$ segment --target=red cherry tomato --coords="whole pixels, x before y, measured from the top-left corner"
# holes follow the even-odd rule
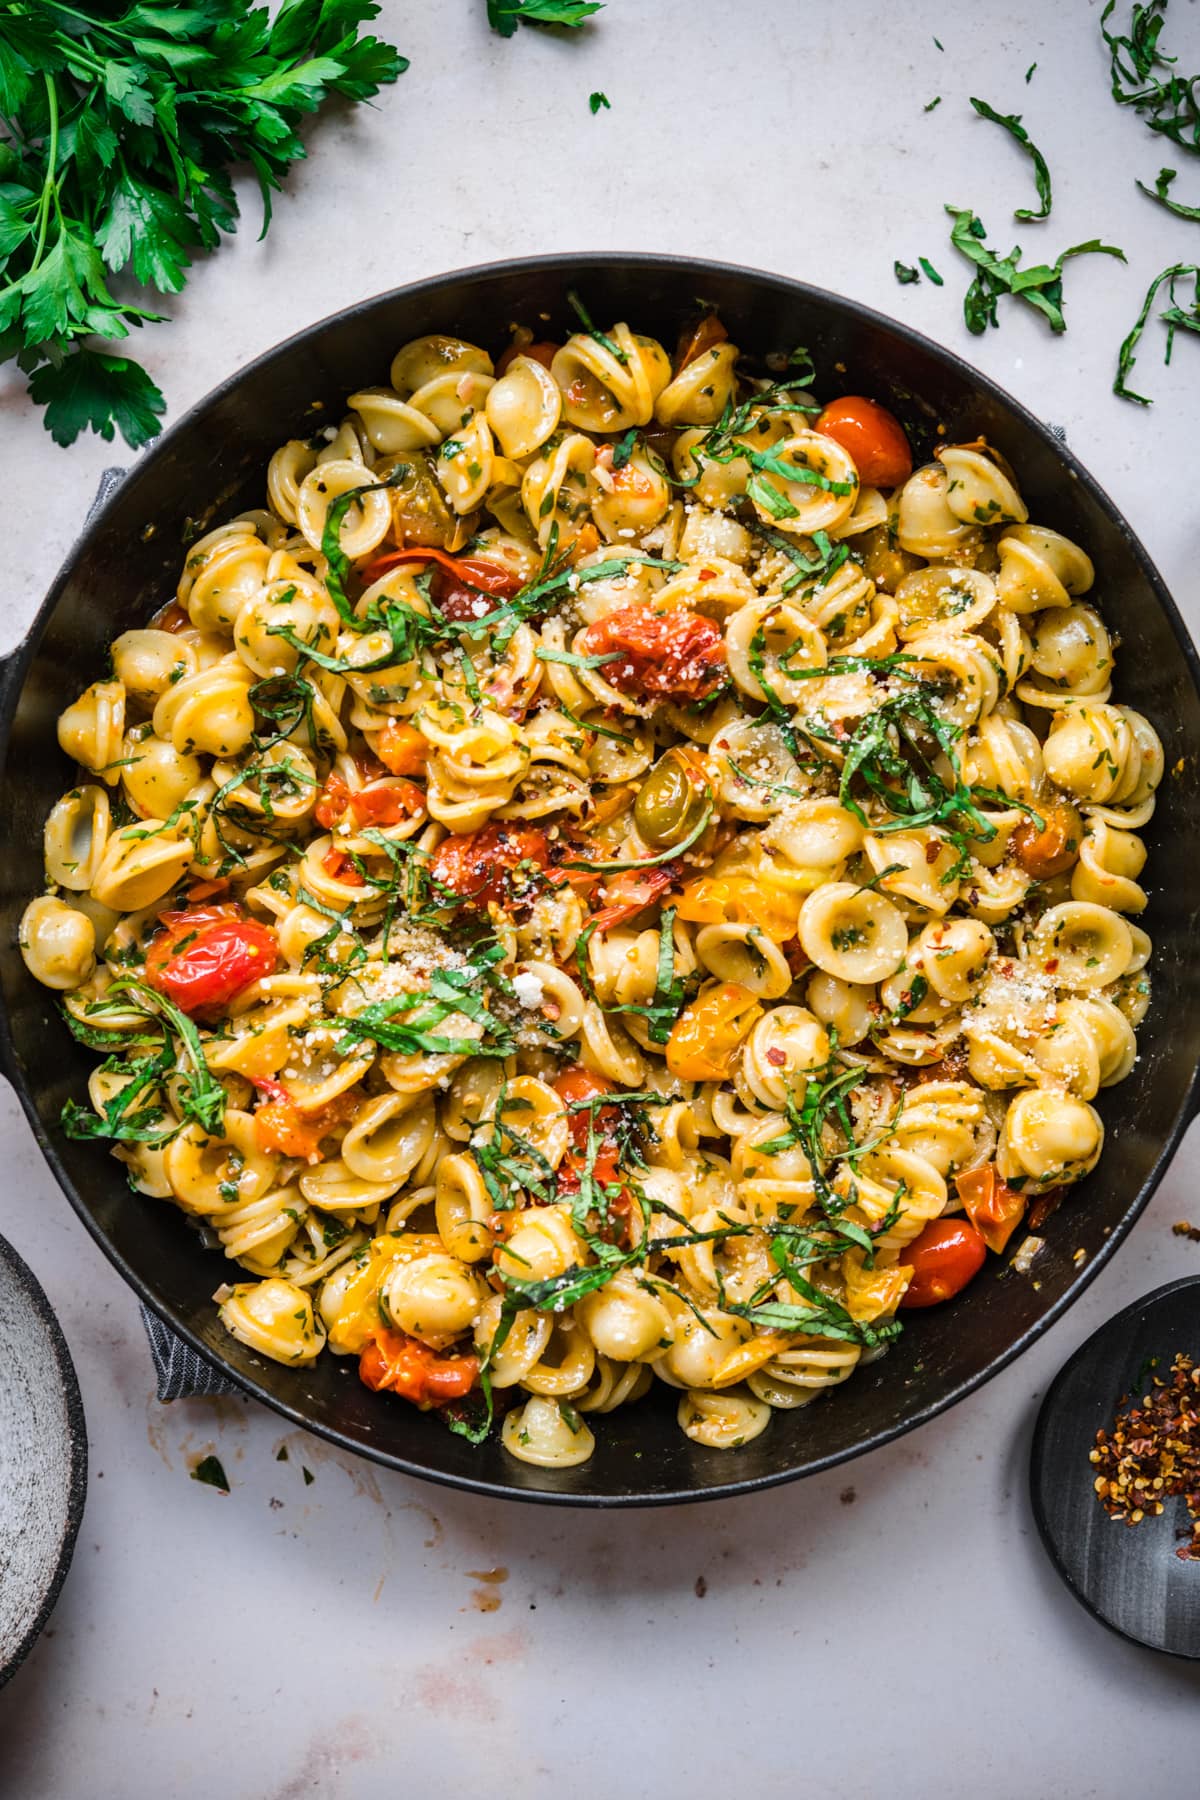
[[[612,1082],[580,1066],[561,1071],[552,1084],[555,1091],[569,1108],[577,1105],[577,1110],[568,1110],[568,1122],[572,1142],[577,1148],[586,1149],[589,1135],[589,1125],[593,1120],[595,1136],[606,1144],[613,1140],[619,1115],[615,1107],[585,1108],[576,1104],[615,1090]]]
[[[936,1305],[958,1294],[977,1274],[986,1257],[987,1250],[983,1235],[966,1220],[951,1217],[932,1221],[901,1254],[901,1261],[914,1269],[913,1279],[899,1304],[905,1310]]]
[[[549,845],[546,832],[539,827],[492,823],[472,833],[447,837],[436,849],[427,865],[436,887],[450,890],[468,904],[483,908],[491,901],[501,905],[518,900],[539,889],[534,870],[557,886],[564,879],[549,868]],[[533,865],[518,870],[518,865]]]
[[[169,915],[168,935],[155,941],[147,955],[146,978],[149,984],[172,999],[186,1014],[195,1015],[220,1009],[242,989],[276,971],[279,955],[275,936],[267,927],[242,917],[223,916],[213,921],[212,912],[226,914],[233,909],[200,908],[188,913]]]
[[[391,568],[406,562],[435,563],[436,572],[432,587],[434,602],[447,618],[459,622],[485,616],[493,607],[516,593],[522,585],[519,575],[502,565],[483,558],[456,557],[437,548],[415,546],[384,554],[371,563],[362,573],[363,584],[370,585]]]
[[[480,1369],[479,1358],[473,1355],[440,1356],[425,1344],[398,1331],[382,1330],[365,1346],[360,1358],[359,1370],[361,1381],[374,1390],[394,1391],[424,1409],[466,1396],[478,1382]]]
[[[350,798],[351,790],[340,774],[333,772],[327,778],[315,805],[314,814],[315,821],[327,830],[331,829],[341,820]]]
[[[845,396],[825,407],[816,421],[815,430],[839,443],[852,456],[862,484],[891,489],[906,481],[912,470],[912,454],[905,432],[894,415],[871,399],[861,396]]]
[[[611,656],[615,659],[600,666],[601,677],[622,693],[658,695],[679,699],[703,699],[717,690],[726,680],[726,655],[721,630],[712,620],[682,608],[659,612],[644,604],[618,610],[588,626],[580,644],[587,656]]]
[[[363,788],[350,797],[348,808],[349,819],[355,827],[396,825],[416,817],[425,807],[426,797],[424,791],[414,783],[401,779],[385,779]]]

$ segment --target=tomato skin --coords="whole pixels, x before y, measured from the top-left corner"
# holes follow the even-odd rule
[[[554,1090],[568,1107],[614,1090],[614,1084],[608,1079],[580,1066],[574,1066],[561,1072],[552,1083]],[[586,1149],[589,1133],[589,1124],[594,1121],[595,1136],[604,1142],[612,1141],[619,1115],[615,1107],[599,1107],[588,1109],[580,1108],[574,1111],[568,1110],[568,1124],[572,1142],[577,1148]]]
[[[432,590],[435,604],[447,618],[459,622],[482,616],[492,608],[483,601],[488,595],[498,603],[513,596],[522,585],[520,577],[502,565],[483,558],[456,557],[435,547],[413,547],[387,553],[375,559],[362,573],[362,581],[369,586],[390,569],[406,562],[433,563],[436,567]]]
[[[1028,1204],[1027,1197],[1009,1186],[1000,1178],[994,1165],[989,1165],[958,1175],[955,1179],[955,1186],[970,1221],[983,1238],[988,1248],[997,1254],[1002,1251],[1025,1215]]]
[[[676,376],[702,355],[728,339],[728,332],[714,312],[707,312],[691,330],[681,335],[677,346],[675,368],[674,372]]]
[[[146,981],[169,998],[184,1012],[193,1016],[219,1009],[244,988],[274,972],[280,960],[275,934],[264,926],[241,915],[239,908],[211,907],[164,915],[168,934],[153,943],[146,959]]]
[[[413,783],[404,779],[385,780],[361,789],[350,797],[348,808],[349,821],[356,827],[375,826],[392,826],[411,820],[424,810],[426,798],[424,791]]]
[[[523,345],[513,341],[497,360],[495,366],[497,377],[502,376],[519,355],[538,362],[548,370],[560,346],[550,341],[536,341]]]
[[[342,818],[350,798],[351,790],[340,774],[332,772],[325,781],[314,809],[314,817],[317,823],[327,830],[332,829]]]
[[[1045,827],[1040,830],[1033,819],[1026,818],[1012,834],[1012,843],[1017,861],[1026,873],[1039,880],[1064,872],[1076,863],[1084,829],[1082,818],[1075,807],[1064,801],[1038,808]]]
[[[341,1093],[315,1112],[304,1115],[284,1084],[273,1078],[257,1077],[252,1082],[264,1099],[254,1112],[255,1141],[263,1152],[314,1163],[322,1160],[319,1146],[326,1135],[353,1114],[358,1101],[351,1093]]]
[[[347,853],[335,845],[331,845],[322,858],[321,863],[322,869],[334,880],[351,887],[362,887],[366,885],[364,878]]]
[[[891,412],[865,396],[845,396],[833,402],[820,413],[814,428],[817,433],[832,438],[852,457],[863,485],[892,489],[907,480],[912,471],[912,452],[903,428]]]
[[[702,1081],[725,1080],[731,1072],[734,1060],[745,1038],[764,1011],[752,991],[737,983],[723,982],[709,986],[685,1009],[672,1027],[665,1051],[668,1070],[681,1078]]]
[[[601,666],[602,678],[620,692],[699,700],[712,694],[727,680],[727,662],[722,632],[714,621],[681,607],[659,612],[646,605],[633,605],[614,612],[588,626],[580,639],[586,655],[619,655],[620,659]]]
[[[429,753],[429,744],[418,728],[405,722],[390,718],[380,731],[378,742],[379,758],[386,769],[393,774],[403,776],[418,776],[424,773]]]
[[[605,883],[604,892],[606,904],[592,914],[590,922],[597,931],[603,932],[635,916],[667,892],[679,877],[680,865],[672,863],[654,867],[645,871],[631,870],[622,871]]]
[[[382,1329],[362,1350],[359,1367],[360,1380],[374,1391],[393,1391],[425,1410],[452,1400],[464,1398],[478,1382],[480,1369],[479,1358],[474,1355],[441,1357],[427,1345],[398,1331]]]
[[[502,905],[521,899],[528,884],[523,879],[514,894],[513,872],[521,862],[535,865],[555,886],[563,879],[548,868],[549,846],[546,832],[539,827],[491,823],[472,833],[447,837],[434,851],[428,866],[435,883],[460,897],[463,903],[482,908],[491,903]]]
[[[939,1304],[957,1295],[976,1275],[986,1259],[987,1249],[983,1236],[969,1221],[952,1217],[932,1221],[901,1253],[901,1261],[914,1269],[913,1277],[900,1303],[901,1309],[920,1309]]]

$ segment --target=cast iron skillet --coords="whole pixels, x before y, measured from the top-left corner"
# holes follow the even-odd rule
[[[748,1491],[817,1471],[884,1443],[935,1415],[1006,1365],[1066,1309],[1134,1224],[1193,1113],[1200,1046],[1200,962],[1188,941],[1200,906],[1200,798],[1194,749],[1200,742],[1200,669],[1180,616],[1148,558],[1107,497],[1042,424],[955,356],[860,305],[790,280],[729,266],[642,255],[544,257],[468,270],[402,287],[310,328],[241,371],[178,423],[136,467],[80,539],[21,647],[0,674],[0,752],[6,759],[0,810],[2,936],[0,1057],[53,1171],[96,1241],[143,1299],[194,1347],[290,1420],[392,1467],[482,1493],[604,1506],[676,1502]],[[429,330],[456,332],[500,352],[510,321],[530,323],[539,337],[562,337],[576,325],[565,295],[575,287],[599,322],[624,319],[670,343],[699,298],[717,306],[736,343],[760,356],[805,344],[816,360],[818,393],[867,392],[901,414],[921,456],[937,442],[988,437],[1014,464],[1033,516],[1085,545],[1100,571],[1096,595],[1120,637],[1119,698],[1145,711],[1165,739],[1168,775],[1151,830],[1156,1001],[1142,1029],[1135,1074],[1100,1100],[1109,1138],[1099,1167],[1050,1224],[1035,1284],[992,1263],[961,1301],[912,1317],[897,1347],[826,1400],[774,1418],[762,1436],[737,1453],[705,1451],[678,1432],[670,1389],[596,1421],[596,1454],[584,1467],[548,1473],[511,1460],[495,1442],[476,1450],[431,1417],[362,1387],[349,1360],[324,1355],[313,1369],[292,1370],[266,1361],[222,1332],[210,1296],[229,1268],[201,1247],[175,1208],[131,1193],[120,1168],[102,1149],[65,1140],[56,1123],[65,1098],[82,1098],[92,1057],[69,1038],[50,995],[27,976],[15,944],[21,908],[42,887],[41,822],[72,776],[55,743],[56,713],[101,672],[110,638],[145,619],[172,595],[185,545],[197,529],[262,501],[266,463],[281,441],[339,419],[345,394],[383,379],[400,344]]]

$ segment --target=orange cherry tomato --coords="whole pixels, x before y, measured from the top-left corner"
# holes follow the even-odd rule
[[[581,647],[587,656],[611,656],[615,659],[600,666],[601,677],[620,692],[697,700],[709,696],[725,683],[727,676],[726,652],[720,627],[713,621],[682,607],[660,612],[645,604],[621,608],[588,626],[580,639]]]
[[[680,336],[676,353],[675,371],[676,376],[702,355],[728,339],[728,332],[714,312],[708,312],[691,330]]]
[[[902,1309],[917,1309],[936,1305],[958,1294],[977,1274],[986,1257],[987,1247],[981,1233],[968,1221],[952,1217],[932,1221],[902,1253],[902,1262],[913,1267],[913,1277],[900,1303]]]
[[[467,1396],[479,1380],[480,1359],[474,1355],[441,1356],[420,1341],[397,1331],[382,1329],[362,1350],[359,1367],[360,1377],[364,1384],[375,1391],[391,1391],[416,1404],[423,1410]]]
[[[801,896],[794,897],[773,885],[770,889],[751,877],[739,875],[700,877],[688,883],[678,900],[678,916],[685,921],[703,924],[730,922],[756,926],[775,943],[783,944],[796,935]]]
[[[491,902],[501,905],[519,903],[539,890],[544,880],[558,886],[564,878],[549,868],[549,839],[541,827],[491,823],[472,833],[447,837],[435,850],[427,865],[436,888],[448,889],[466,904],[482,908]]]
[[[955,1186],[968,1217],[990,1250],[998,1254],[1003,1250],[1024,1216],[1028,1205],[1028,1198],[1010,1187],[1000,1178],[994,1165],[990,1164],[955,1176]]]
[[[554,1090],[568,1107],[577,1106],[577,1110],[568,1110],[569,1130],[574,1146],[586,1149],[589,1135],[589,1124],[594,1121],[595,1137],[608,1141],[612,1139],[620,1115],[615,1107],[585,1108],[577,1104],[615,1090],[610,1080],[580,1066],[574,1066],[561,1072],[552,1083]]]
[[[350,1093],[340,1094],[314,1113],[303,1113],[284,1085],[274,1078],[254,1078],[254,1085],[265,1098],[254,1113],[255,1140],[264,1152],[313,1163],[321,1160],[320,1142],[333,1130],[353,1114],[358,1100]]]
[[[839,443],[851,455],[863,485],[892,489],[905,481],[912,472],[912,453],[903,427],[891,412],[865,396],[845,396],[825,407],[816,421],[815,430]]]
[[[560,345],[547,341],[535,341],[523,344],[513,341],[497,360],[495,366],[497,376],[502,376],[518,356],[526,357],[549,369]]]
[[[726,982],[709,986],[684,1010],[671,1030],[665,1050],[667,1068],[678,1077],[702,1082],[724,1080],[730,1075],[735,1057],[743,1041],[764,1011],[755,995],[741,984]]]
[[[1039,880],[1064,872],[1076,863],[1083,834],[1083,822],[1077,809],[1068,802],[1062,801],[1038,808],[1044,822],[1041,830],[1032,819],[1026,819],[1013,832],[1011,840],[1017,860],[1026,873]]]
[[[242,989],[275,972],[280,958],[274,932],[243,915],[237,907],[214,906],[163,915],[166,932],[154,940],[146,958],[146,981],[168,997],[185,1013],[196,1015],[218,1011]]]
[[[382,728],[377,741],[380,760],[391,774],[406,776],[418,776],[424,773],[429,753],[428,741],[416,726],[394,719],[389,719]]]

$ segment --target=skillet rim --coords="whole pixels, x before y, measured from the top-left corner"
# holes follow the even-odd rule
[[[255,373],[329,331],[384,306],[441,291],[451,282],[471,283],[521,275],[559,274],[576,278],[586,268],[721,276],[766,287],[804,304],[831,306],[865,326],[897,336],[993,401],[1027,431],[1032,432],[1119,531],[1170,628],[1193,689],[1200,702],[1200,657],[1176,604],[1142,542],[1103,487],[1048,425],[971,363],[913,328],[855,299],[785,275],[715,259],[616,251],[565,252],[504,259],[445,271],[375,294],[326,316],[261,353],[199,399],[155,441],[81,530],[20,643],[0,663],[0,781],[4,778],[15,710],[41,639],[83,553],[127,488],[183,444],[201,416]],[[6,996],[0,991],[0,1063],[21,1104],[42,1154],[72,1207],[105,1256],[142,1302],[198,1355],[249,1395],[292,1423],[349,1452],[418,1479],[494,1499],[567,1507],[621,1509],[685,1504],[733,1498],[816,1475],[893,1442],[946,1411],[1002,1372],[1070,1308],[1112,1258],[1146,1208],[1200,1105],[1200,1065],[1194,1070],[1145,1180],[1100,1247],[1047,1310],[982,1369],[896,1423],[883,1427],[858,1444],[819,1456],[799,1467],[698,1488],[631,1494],[565,1492],[517,1488],[469,1475],[437,1470],[314,1420],[214,1354],[212,1348],[157,1298],[85,1208],[40,1117],[17,1060]]]

